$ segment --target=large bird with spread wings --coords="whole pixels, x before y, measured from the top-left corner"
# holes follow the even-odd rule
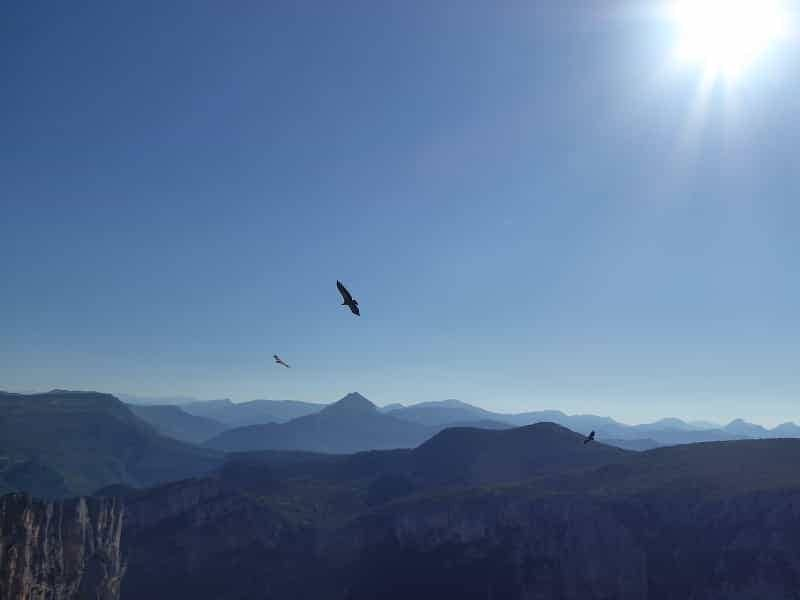
[[[360,316],[360,312],[357,299],[355,300],[345,286],[341,282],[337,280],[337,287],[343,299],[342,305],[348,306],[352,313],[356,315],[356,316]]]
[[[287,363],[276,354],[274,354],[273,357],[275,361],[275,363],[283,366],[287,368],[291,368],[289,364]]]

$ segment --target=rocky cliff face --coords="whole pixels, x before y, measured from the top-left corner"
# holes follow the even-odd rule
[[[168,505],[174,507],[155,520],[137,517],[129,530],[128,570],[121,600],[191,597],[200,600],[318,598],[351,600],[459,597],[463,599],[505,598],[511,600],[748,600],[753,599],[796,600],[800,584],[800,492],[771,491],[716,498],[686,490],[667,494],[632,495],[621,497],[586,494],[527,494],[524,488],[439,494],[392,503],[376,509],[355,510],[348,492],[336,491],[325,501],[325,491],[316,489],[312,508],[297,489],[285,490],[277,495],[239,494],[194,483],[171,500],[152,496],[130,507],[130,516]],[[324,505],[335,502],[340,509],[330,512]],[[348,517],[342,511],[343,505],[353,512]]]
[[[281,482],[249,472],[233,472],[222,478],[179,482],[132,495],[123,499],[97,499],[44,503],[17,494],[0,499],[0,600],[152,600],[186,598],[197,600],[269,600],[325,598],[333,600],[432,600],[441,598],[535,600],[797,600],[800,587],[800,488],[737,492],[670,484],[669,490],[553,492],[532,485],[486,489],[434,491],[368,507],[363,488],[329,481],[306,479]]]
[[[120,501],[113,499],[79,499],[55,502],[38,501],[20,493],[0,497],[0,600],[72,600],[77,598],[90,600],[118,600],[125,568],[120,549],[124,512]]]
[[[358,520],[324,545],[326,554],[352,557],[349,572],[347,593],[340,597],[350,600],[415,598],[419,600],[448,597],[471,599],[500,598],[518,600],[564,600],[593,599],[636,600],[648,598],[647,555],[633,533],[621,524],[609,507],[586,498],[566,497],[532,500],[489,494],[453,501],[429,500],[392,507]]]
[[[325,544],[324,552],[350,558],[348,600],[456,597],[470,599],[495,598],[553,600],[686,600],[797,600],[800,587],[800,492],[748,493],[730,498],[708,498],[686,491],[670,495],[643,495],[624,498],[560,495],[523,499],[512,493],[488,493],[458,500],[444,498],[397,504],[356,520]]]

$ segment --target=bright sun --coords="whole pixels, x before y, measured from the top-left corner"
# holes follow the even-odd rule
[[[707,76],[714,78],[721,74],[730,80],[736,79],[773,43],[786,33],[788,20],[787,11],[780,0],[677,0],[672,7],[672,16],[679,31],[677,54],[680,59],[698,64],[705,70]]]

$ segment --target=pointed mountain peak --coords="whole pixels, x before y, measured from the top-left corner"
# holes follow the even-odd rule
[[[360,413],[377,411],[377,406],[359,393],[356,392],[348,394],[338,401],[323,409],[327,412],[335,411],[338,412]]]

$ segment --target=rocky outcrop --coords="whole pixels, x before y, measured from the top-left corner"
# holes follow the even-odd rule
[[[78,499],[54,502],[35,500],[23,494],[13,494],[0,497],[0,600],[72,600],[77,598],[90,600],[118,600],[125,567],[121,552],[121,538],[124,515],[121,501],[117,499]]]

